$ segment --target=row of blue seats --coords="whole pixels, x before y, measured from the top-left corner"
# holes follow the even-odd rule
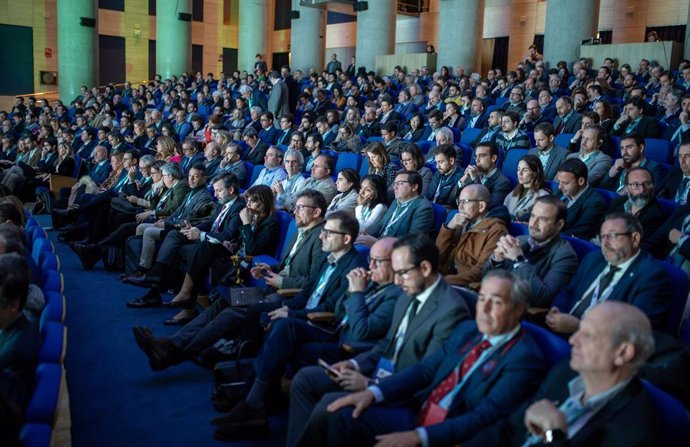
[[[42,290],[46,299],[46,303],[39,320],[39,331],[42,343],[39,353],[33,394],[26,409],[25,424],[21,432],[20,439],[25,447],[47,447],[51,445],[60,401],[60,392],[64,376],[63,368],[66,350],[67,331],[63,323],[65,315],[66,305],[63,293],[63,278],[60,272],[60,264],[53,245],[48,239],[45,230],[40,227],[35,219],[31,217],[27,220],[26,231],[27,242],[31,250],[31,257],[38,267],[41,277]]]

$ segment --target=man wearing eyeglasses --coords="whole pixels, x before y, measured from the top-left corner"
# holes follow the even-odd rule
[[[597,304],[604,301],[620,301],[629,303],[637,307],[648,316],[654,329],[661,329],[669,315],[672,283],[669,275],[660,263],[652,258],[647,252],[640,250],[640,243],[643,236],[643,230],[638,220],[632,215],[619,212],[614,212],[607,215],[600,229],[601,252],[592,252],[583,259],[572,281],[554,300],[554,305],[546,316],[546,324],[552,331],[563,334],[571,334],[578,330],[581,318]]]
[[[299,420],[291,416],[288,437],[288,445],[325,445],[328,416],[326,409],[329,403],[346,394],[343,390],[350,391],[362,391],[370,384],[419,363],[421,359],[437,351],[460,322],[471,318],[465,300],[439,275],[438,250],[431,239],[422,234],[412,233],[399,238],[394,246],[391,258],[391,265],[394,276],[393,281],[404,293],[396,302],[392,323],[385,338],[381,339],[371,350],[359,354],[351,359],[331,365],[342,375],[337,383],[323,374],[319,376],[312,367],[303,368],[294,378],[291,389],[291,401],[295,401],[300,407]],[[303,411],[307,409],[307,404],[314,408],[307,420]]]
[[[425,197],[421,196],[423,185],[422,177],[417,171],[401,170],[396,175],[393,185],[395,200],[382,219],[379,227],[369,234],[363,234],[358,237],[357,243],[371,246],[378,238],[387,237],[399,237],[414,232],[426,234],[433,230],[434,217],[432,205]]]
[[[321,154],[315,158],[310,170],[312,175],[304,182],[302,189],[312,189],[318,191],[323,194],[327,202],[330,203],[336,195],[337,191],[335,184],[332,177],[335,167],[334,159],[328,154]],[[284,197],[284,207],[291,208],[295,202],[294,197]]]
[[[499,239],[508,232],[505,222],[501,218],[487,216],[489,210],[490,194],[486,186],[473,184],[463,188],[457,201],[458,211],[451,220],[442,226],[435,241],[440,253],[440,272],[450,284],[478,289],[482,276],[482,268],[493,252]]]
[[[510,181],[497,166],[499,154],[499,148],[495,143],[487,141],[478,144],[475,149],[472,164],[469,164],[458,181],[458,188],[461,189],[471,184],[480,184],[485,186],[490,191],[491,197],[488,208],[492,209],[497,206],[502,205],[506,197],[512,190],[512,185]]]
[[[349,358],[358,352],[369,349],[375,342],[384,337],[391,322],[396,301],[401,292],[393,283],[393,271],[391,265],[391,255],[395,239],[387,238],[375,243],[370,252],[369,271],[362,267],[353,268],[347,275],[348,289],[336,309],[336,319],[332,325],[326,326],[299,318],[286,318],[275,320],[255,363],[256,378],[247,396],[247,405],[262,406],[267,392],[265,385],[277,383],[288,363],[296,368],[316,364],[318,359],[324,359],[328,364]],[[252,421],[246,417],[256,412],[244,412],[233,416],[233,424],[224,423],[216,432],[216,437],[226,440],[248,438],[252,435],[267,432],[267,423],[257,430],[257,420]],[[300,428],[314,407],[308,401],[294,402],[296,414],[291,411],[289,416],[298,418],[295,422]],[[328,380],[319,367],[313,380]]]
[[[221,170],[232,173],[237,177],[240,185],[244,185],[247,178],[246,166],[241,159],[242,147],[236,143],[231,143],[225,146],[223,154],[223,160],[221,161],[218,169]]]
[[[658,189],[664,175],[663,168],[658,163],[645,157],[645,150],[644,139],[640,134],[632,133],[624,135],[621,139],[620,144],[621,158],[616,160],[602,180],[598,187],[618,192],[619,195],[625,196],[627,191],[626,177],[629,171],[639,167],[645,168],[652,174],[654,188]]]
[[[629,169],[624,177],[624,181],[626,185],[626,191],[625,195],[612,201],[608,210],[609,212],[616,211],[622,211],[633,215],[638,219],[643,228],[643,234],[646,236],[650,235],[658,228],[663,225],[668,216],[657,200],[654,193],[654,185],[652,173],[646,168],[642,167]]]

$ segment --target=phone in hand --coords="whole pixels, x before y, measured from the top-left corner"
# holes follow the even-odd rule
[[[264,268],[260,270],[260,271],[263,276],[267,276],[271,274],[272,273],[271,270]]]
[[[332,367],[322,359],[318,359],[318,365],[322,367],[326,372],[327,374],[333,378],[339,378],[341,377],[341,373]]]

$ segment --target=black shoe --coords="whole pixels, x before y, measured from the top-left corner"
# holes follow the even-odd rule
[[[86,245],[78,243],[70,244],[70,245],[78,256],[84,269],[87,270],[91,270],[98,262],[102,258],[102,253],[100,247],[96,245]]]
[[[152,333],[149,328],[143,327],[134,327],[133,332],[135,340],[139,348],[149,357],[153,356],[153,352],[150,345],[150,340],[154,338]]]
[[[246,439],[252,439],[266,437],[270,434],[270,430],[267,418],[263,418],[235,424],[229,424],[221,426],[215,431],[214,435],[215,439],[226,441],[234,441]]]
[[[161,279],[159,276],[152,276],[147,274],[140,276],[130,276],[125,279],[124,282],[137,286],[142,287],[150,287],[159,284]]]
[[[184,300],[176,301],[168,301],[163,303],[163,307],[174,308],[187,308],[187,306],[192,307],[194,306],[190,306],[196,301],[196,297],[191,297],[189,298]]]
[[[137,299],[127,302],[127,307],[134,308],[142,308],[161,307],[162,300],[159,292],[151,290],[143,296]]]
[[[212,420],[212,424],[217,426],[226,425],[231,425],[251,421],[259,420],[263,419],[266,420],[268,416],[265,408],[255,409],[249,406],[245,400],[241,400],[226,414],[216,417]]]
[[[192,315],[187,317],[179,318],[170,318],[166,320],[164,320],[163,324],[167,326],[178,326],[185,325],[193,320],[199,314],[195,313]]]

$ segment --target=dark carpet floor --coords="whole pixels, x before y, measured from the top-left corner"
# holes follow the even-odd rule
[[[175,313],[167,309],[130,309],[125,306],[126,302],[143,294],[146,290],[118,282],[116,273],[106,272],[101,263],[91,271],[84,271],[77,257],[66,244],[55,241],[56,232],[51,230],[49,234],[55,245],[65,282],[67,313],[65,323],[68,329],[67,355],[65,365],[70,396],[73,447],[96,446],[102,447],[234,445],[239,446],[277,446],[285,444],[286,417],[271,418],[272,437],[266,439],[234,443],[215,442],[210,421],[217,414],[211,405],[212,371],[189,362],[155,373],[149,370],[147,357],[135,344],[131,328],[138,325],[150,327],[158,337],[172,334],[176,328],[164,327],[161,322]],[[49,223],[44,219],[41,223],[46,227]]]

